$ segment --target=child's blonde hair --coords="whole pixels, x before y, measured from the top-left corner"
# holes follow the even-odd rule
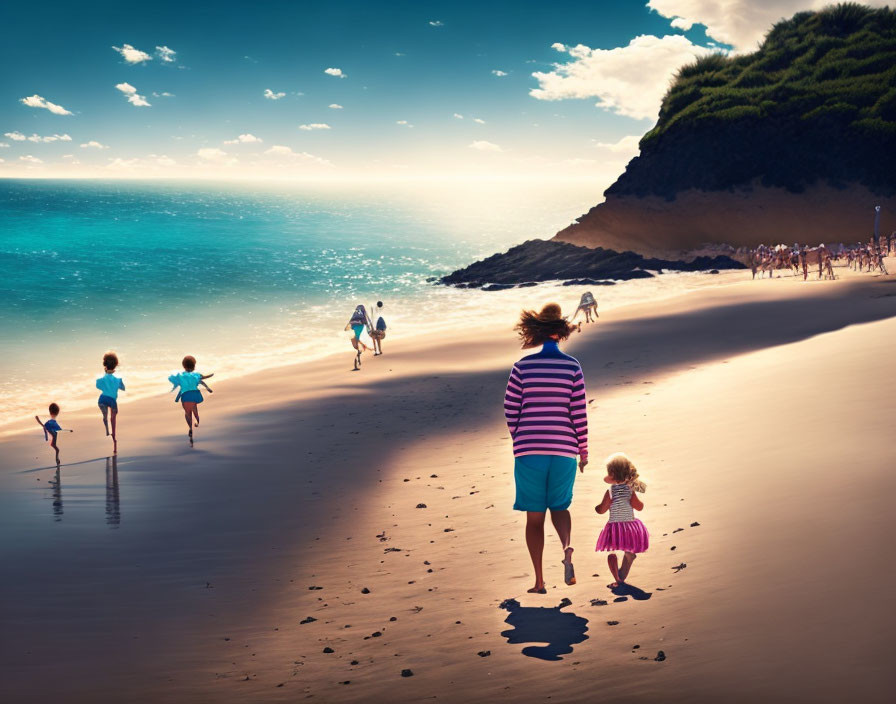
[[[623,453],[616,453],[607,458],[606,463],[608,476],[615,481],[629,485],[633,491],[642,493],[646,492],[646,484],[638,478],[638,471],[630,458]]]

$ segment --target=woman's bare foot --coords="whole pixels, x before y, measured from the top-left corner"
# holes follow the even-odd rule
[[[574,569],[572,562],[572,554],[574,550],[572,547],[566,547],[564,551],[565,557],[563,561],[565,576],[564,574],[565,583],[568,585],[572,585],[576,584],[576,579]]]
[[[546,594],[546,590],[543,584],[539,587],[538,585],[528,590],[527,589],[527,593],[542,594]]]
[[[618,562],[616,554],[610,554],[607,559],[609,568],[613,577],[615,581],[607,586],[613,588],[618,587],[620,581],[618,569]]]

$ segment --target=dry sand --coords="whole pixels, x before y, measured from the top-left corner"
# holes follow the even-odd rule
[[[565,347],[583,363],[589,392],[592,463],[578,479],[572,508],[577,586],[564,586],[558,541],[547,536],[547,596],[525,594],[533,579],[523,537],[523,514],[513,512],[512,459],[500,404],[508,369],[520,354],[509,331],[458,331],[457,339],[423,340],[366,360],[360,373],[349,373],[349,355],[214,385],[193,450],[187,445],[181,416],[169,397],[123,405],[116,483],[97,412],[60,417],[76,433],[64,436],[61,488],[47,488],[49,451],[32,430],[0,444],[2,546],[0,696],[5,701],[297,701],[484,701],[504,696],[519,701],[891,701],[894,684],[892,635],[896,602],[893,592],[891,412],[896,385],[890,368],[896,331],[896,278],[852,275],[834,282],[747,281],[607,313]],[[604,519],[592,510],[604,490],[601,457],[621,448],[636,460],[648,485],[642,518],[651,533],[651,549],[636,561],[629,581],[640,589],[613,595],[604,557],[592,549]]]

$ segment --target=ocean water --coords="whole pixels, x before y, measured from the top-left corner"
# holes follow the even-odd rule
[[[109,348],[118,352],[130,399],[168,391],[167,376],[187,353],[198,357],[200,371],[215,371],[217,380],[339,352],[351,355],[344,327],[355,305],[383,300],[389,329],[388,342],[469,320],[510,326],[520,305],[536,305],[553,296],[575,303],[581,291],[549,285],[502,292],[465,291],[435,286],[427,280],[533,237],[548,237],[590,207],[600,197],[594,186],[487,186],[422,188],[410,186],[301,186],[192,183],[0,180],[0,425],[43,411],[51,400],[70,410],[94,404],[102,354]],[[672,275],[600,289],[602,306],[664,295],[707,283],[704,275]]]

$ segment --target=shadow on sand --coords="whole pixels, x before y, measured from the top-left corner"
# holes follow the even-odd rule
[[[611,589],[611,592],[618,597],[630,597],[634,600],[639,601],[645,601],[651,598],[652,594],[644,591],[636,586],[627,583],[623,583],[618,586]]]
[[[588,620],[573,613],[565,613],[560,610],[566,605],[562,602],[556,607],[522,607],[516,599],[510,599],[503,601],[500,607],[510,612],[505,622],[514,628],[502,632],[501,636],[507,639],[509,644],[538,643],[547,643],[547,645],[531,645],[521,649],[524,655],[548,661],[558,661],[563,659],[561,655],[572,653],[573,646],[588,639],[586,633]]]

